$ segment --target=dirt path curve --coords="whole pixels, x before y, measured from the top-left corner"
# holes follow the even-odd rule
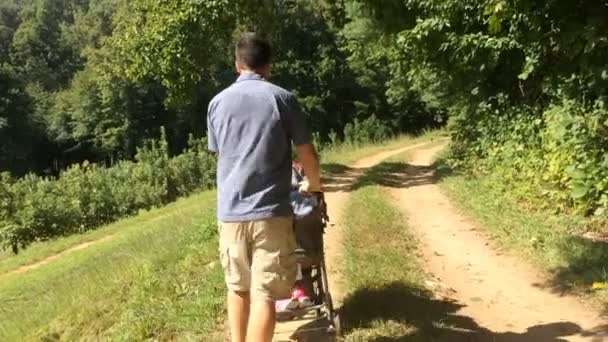
[[[545,283],[538,271],[518,258],[497,253],[482,234],[452,206],[437,184],[430,166],[434,157],[443,147],[435,146],[414,151],[403,187],[390,189],[396,204],[405,213],[410,225],[421,241],[426,268],[436,278],[428,284],[449,298],[456,300],[462,307],[452,314],[465,323],[460,327],[467,332],[453,332],[438,341],[528,341],[532,342],[569,341],[608,341],[608,335],[601,332],[607,321],[600,319],[599,314],[572,296],[557,294],[539,284]]]
[[[329,177],[325,180],[326,192],[326,200],[328,204],[328,214],[330,218],[330,223],[325,236],[325,251],[331,292],[335,306],[339,309],[344,295],[342,265],[343,258],[342,253],[342,231],[343,227],[342,215],[348,200],[350,189],[358,177],[364,174],[366,169],[380,163],[386,159],[399,154],[422,147],[431,143],[427,142],[411,145],[392,150],[382,152],[362,159],[347,167],[347,170],[342,173]],[[281,323],[277,325],[274,341],[281,342],[294,340],[312,342],[323,342],[332,340],[326,332],[326,323],[318,322],[313,319],[305,319],[298,321]]]
[[[13,275],[24,273],[43,266],[48,264],[55,260],[63,257],[74,252],[88,248],[94,244],[101,243],[110,239],[113,235],[109,235],[99,239],[91,241],[83,242],[67,249],[56,254],[54,254],[34,263],[23,265],[13,270],[0,275],[0,279]]]
[[[116,234],[112,232],[111,234],[101,237],[95,240],[83,241],[66,249],[50,255],[40,260],[19,266],[15,269],[0,274],[0,280],[4,279],[3,278],[28,272],[48,264],[54,261],[73,253],[87,249],[95,245],[103,243],[113,239]],[[163,214],[149,220],[145,224],[157,222],[170,216],[169,214]]]

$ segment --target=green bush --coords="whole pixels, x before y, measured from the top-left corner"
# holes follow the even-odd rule
[[[454,118],[453,127],[454,144],[451,162],[452,166],[461,167],[477,173],[492,173],[498,182],[495,186],[511,192],[524,199],[533,201],[535,206],[540,206],[558,211],[574,210],[585,215],[593,214],[598,215],[607,213],[608,207],[608,112],[602,102],[598,101],[592,106],[586,106],[576,100],[565,100],[561,103],[553,105],[538,115],[528,108],[520,107],[478,109],[476,116],[468,112],[466,116]]]
[[[71,166],[56,178],[47,178],[34,175],[28,175],[18,180],[12,178],[7,174],[2,174],[0,181],[0,245],[3,249],[10,248],[15,252],[35,241],[47,240],[59,236],[79,233],[126,216],[134,214],[140,210],[162,205],[199,190],[211,188],[215,183],[215,157],[206,151],[204,140],[190,139],[190,147],[180,155],[170,158],[167,144],[163,134],[163,139],[146,143],[137,153],[136,162],[122,161],[110,168],[104,168],[94,164],[86,163]]]
[[[346,124],[344,130],[344,142],[349,144],[356,145],[379,142],[388,138],[391,133],[386,124],[380,121],[374,114],[366,119],[361,121],[355,118],[354,122]],[[335,135],[331,138],[335,139]]]
[[[545,114],[546,128],[543,132],[543,149],[545,157],[546,169],[545,180],[554,187],[547,195],[562,201],[572,202],[578,209],[589,213],[602,214],[608,210],[608,112],[602,102],[597,102],[595,106],[587,110],[582,106],[573,101],[566,101],[562,104],[551,107]]]

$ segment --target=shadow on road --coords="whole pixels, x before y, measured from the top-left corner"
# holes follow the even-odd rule
[[[335,334],[328,332],[329,323],[327,319],[321,318],[322,319],[315,320],[299,327],[292,336],[292,341],[303,342],[333,342],[337,341]]]
[[[568,336],[576,335],[583,336],[599,336],[590,340],[599,342],[605,340],[598,335],[605,330],[600,327],[593,331],[582,331],[581,327],[574,323],[568,322],[556,322],[531,326],[524,332],[495,332],[480,326],[474,319],[455,313],[463,306],[448,299],[436,299],[429,291],[401,283],[390,283],[380,288],[368,289],[358,289],[345,299],[342,309],[342,314],[346,319],[345,323],[347,332],[357,329],[362,331],[373,326],[377,321],[404,323],[416,329],[409,329],[399,336],[395,336],[394,331],[389,332],[388,336],[353,336],[352,340],[383,342],[440,341],[463,342],[563,342],[568,341]]]
[[[353,168],[340,164],[330,164],[323,167],[324,175],[325,192],[331,192],[344,191],[348,192],[353,191],[367,186],[378,185],[396,188],[404,188],[436,183],[440,178],[434,173],[434,166],[422,166],[412,165],[401,162],[384,162],[371,168]]]

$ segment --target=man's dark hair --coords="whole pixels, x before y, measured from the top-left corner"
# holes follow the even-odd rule
[[[252,32],[248,32],[241,35],[236,45],[235,54],[237,62],[246,67],[254,70],[270,64],[272,56],[272,50],[270,42],[256,33]]]

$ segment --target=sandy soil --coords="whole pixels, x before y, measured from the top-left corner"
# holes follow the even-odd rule
[[[444,341],[608,341],[608,336],[605,332],[607,320],[600,318],[597,312],[574,297],[558,293],[543,285],[546,281],[541,272],[518,258],[498,252],[471,221],[459,214],[439,188],[431,166],[434,156],[441,150],[442,146],[414,150],[408,169],[401,179],[401,186],[389,188],[396,204],[408,218],[409,224],[420,240],[426,269],[435,277],[426,284],[446,298],[455,301],[461,307],[451,314],[457,318],[452,330],[446,328]]]

